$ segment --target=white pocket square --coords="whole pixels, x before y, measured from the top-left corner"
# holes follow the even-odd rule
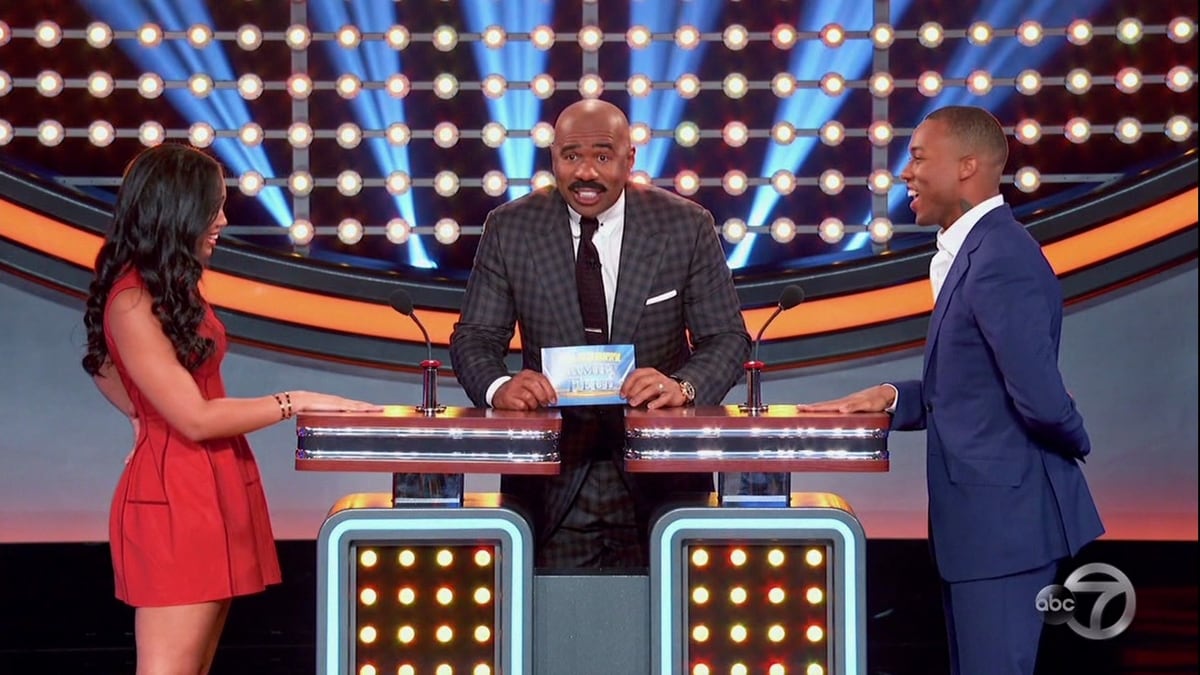
[[[651,297],[645,301],[645,305],[648,306],[674,298],[677,294],[677,290],[673,290]]]

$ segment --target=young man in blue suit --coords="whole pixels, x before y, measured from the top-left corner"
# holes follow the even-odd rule
[[[1062,315],[1060,284],[1033,237],[1015,219],[998,190],[1007,155],[1007,138],[995,117],[980,108],[952,106],[933,111],[913,132],[909,161],[900,177],[907,185],[917,224],[940,227],[930,269],[935,305],[926,341],[922,379],[872,387],[837,400],[801,406],[801,410],[891,411],[894,430],[926,430],[930,539],[943,590],[952,672],[956,675],[1032,675],[1043,621],[1034,603],[1040,589],[1054,582],[1059,565],[1104,531],[1080,467],[1091,446],[1080,416],[1057,367]]]

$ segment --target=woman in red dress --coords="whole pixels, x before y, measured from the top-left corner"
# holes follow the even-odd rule
[[[144,151],[129,165],[119,189],[112,227],[97,257],[85,318],[89,348],[82,364],[109,400],[134,421],[136,444],[116,489],[110,515],[110,537],[117,598],[136,608],[137,673],[207,673],[233,597],[258,592],[281,579],[266,501],[257,466],[243,435],[307,411],[372,410],[378,406],[324,394],[293,390],[255,398],[227,398],[220,375],[220,363],[227,349],[224,327],[200,293],[198,284],[224,225],[224,180],[219,164],[207,155],[182,145],[165,144]]]

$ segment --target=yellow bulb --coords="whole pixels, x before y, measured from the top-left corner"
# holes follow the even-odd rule
[[[810,587],[806,592],[806,598],[809,603],[814,605],[819,604],[824,600],[824,594],[821,588],[815,587]]]
[[[452,564],[454,557],[452,552],[447,549],[442,549],[437,552],[436,557],[436,561],[439,566],[446,567]]]
[[[786,669],[782,664],[778,663],[774,663],[768,668],[767,675],[786,675]]]
[[[435,596],[438,603],[444,605],[449,605],[453,600],[453,591],[447,587],[440,587],[437,591]]]
[[[767,560],[769,564],[777,567],[783,564],[786,556],[783,550],[779,549],[773,549],[768,552]]]
[[[805,633],[807,638],[810,642],[818,642],[822,640],[824,636],[824,631],[820,626],[812,625],[807,628]]]
[[[735,663],[730,669],[730,675],[748,675],[748,670],[745,664],[741,663]]]
[[[785,638],[786,634],[785,628],[781,625],[777,625],[770,626],[767,632],[768,639],[774,642],[780,642]]]
[[[702,663],[698,663],[693,667],[692,671],[692,675],[711,675],[711,670],[707,665]]]
[[[492,563],[492,555],[490,551],[481,549],[481,550],[476,551],[474,558],[476,565],[480,567],[485,567]]]
[[[359,669],[359,675],[377,675],[377,670],[374,666],[370,664],[366,664]]]
[[[360,594],[360,599],[363,604],[369,606],[374,604],[377,600],[377,592],[371,588],[364,588]]]
[[[730,628],[730,638],[735,642],[740,643],[746,640],[748,636],[748,629],[743,625],[737,624]]]
[[[415,639],[415,629],[411,626],[406,625],[397,630],[397,639],[402,643],[407,644],[411,642]]]
[[[743,566],[747,561],[748,556],[745,550],[737,547],[730,552],[730,562],[735,566]]]
[[[747,601],[747,591],[742,587],[736,587],[731,589],[729,597],[731,602],[740,605]]]
[[[813,548],[807,551],[805,555],[805,561],[810,566],[815,567],[819,565],[823,562],[824,556],[821,550]]]
[[[446,664],[439,664],[436,669],[435,672],[436,675],[453,675],[453,669],[450,665]]]
[[[474,599],[477,604],[487,604],[491,599],[491,593],[489,589],[485,587],[479,587],[473,594]]]
[[[702,567],[708,564],[709,558],[708,552],[704,549],[697,549],[693,551],[691,558],[693,566]]]
[[[692,631],[692,639],[697,642],[706,642],[710,636],[710,632],[706,625],[696,625]]]
[[[782,587],[775,586],[768,591],[768,600],[773,604],[780,604],[786,599],[786,593]]]
[[[443,625],[436,628],[435,637],[439,642],[446,643],[453,639],[453,631],[448,625]]]
[[[359,636],[361,641],[366,644],[371,644],[378,638],[377,630],[372,626],[365,626],[360,631]]]
[[[398,561],[401,566],[406,567],[411,567],[415,562],[415,554],[412,550],[405,549],[400,552],[398,556]]]
[[[701,605],[707,603],[710,597],[709,591],[703,587],[698,587],[692,591],[692,599],[695,604]]]
[[[412,604],[415,600],[416,595],[414,589],[407,587],[399,589],[398,595],[398,599],[401,604],[406,605]]]
[[[378,554],[373,550],[367,549],[360,554],[360,563],[365,567],[369,568],[376,565],[378,561]]]
[[[484,643],[490,639],[491,635],[491,631],[489,627],[484,625],[479,625],[474,631],[474,637],[477,642]]]
[[[491,668],[486,664],[480,664],[476,665],[472,672],[472,675],[491,675]]]
[[[416,675],[416,670],[412,665],[408,664],[404,664],[399,667],[397,671],[397,675]]]
[[[823,667],[818,664],[810,664],[806,670],[806,675],[825,675],[825,671]]]

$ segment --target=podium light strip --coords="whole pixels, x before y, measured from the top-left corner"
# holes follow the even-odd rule
[[[326,654],[325,673],[341,673],[340,665],[344,657],[339,636],[338,606],[340,597],[339,574],[342,570],[340,552],[343,546],[343,539],[349,534],[357,535],[363,532],[396,532],[397,518],[380,519],[367,517],[347,519],[335,525],[328,535],[326,589],[327,597],[325,630]],[[521,534],[511,522],[498,518],[456,518],[443,520],[423,519],[403,520],[405,530],[436,531],[498,529],[508,534],[512,563],[505,568],[513,590],[509,599],[511,615],[520,620],[524,616],[522,579],[520,572],[524,566]],[[522,650],[524,625],[519,621],[512,621],[508,643],[513,646],[509,651],[514,675],[525,673]]]
[[[668,524],[663,530],[658,543],[662,546],[663,565],[660,572],[673,576],[678,564],[676,556],[680,549],[680,543],[675,537],[694,530],[702,533],[715,529],[727,529],[733,526],[746,530],[776,530],[789,527],[800,529],[825,529],[835,531],[842,536],[845,552],[841,557],[843,594],[845,599],[842,630],[845,644],[852,644],[861,638],[857,635],[858,601],[854,573],[859,553],[855,548],[855,537],[846,524],[836,519],[818,517],[814,518],[797,517],[759,520],[728,518],[682,518]],[[661,623],[658,635],[651,638],[661,640],[660,673],[676,673],[673,664],[677,656],[672,639],[674,623],[671,599],[673,587],[671,583],[660,583],[659,607]],[[845,649],[846,673],[859,673],[856,649]]]

